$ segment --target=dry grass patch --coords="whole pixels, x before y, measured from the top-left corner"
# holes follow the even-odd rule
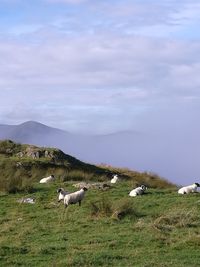
[[[21,192],[28,193],[33,193],[34,191],[33,182],[29,179],[23,179],[22,177],[18,177],[14,176],[8,179],[4,179],[6,178],[0,180],[0,191],[2,191],[8,193],[17,193]]]
[[[176,228],[194,227],[198,225],[199,225],[199,215],[197,209],[194,208],[190,210],[184,209],[177,209],[170,211],[166,214],[162,215],[155,219],[155,220],[153,223],[153,227],[161,231],[170,231]]]
[[[107,198],[103,198],[100,200],[95,202],[91,202],[90,204],[91,210],[91,215],[94,217],[99,217],[97,218],[103,217],[107,217],[115,219],[120,220],[127,216],[132,217],[137,217],[139,216],[136,210],[133,206],[133,205],[132,201],[128,200],[121,200],[114,203],[111,203]]]

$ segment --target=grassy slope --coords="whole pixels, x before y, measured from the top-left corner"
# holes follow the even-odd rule
[[[4,190],[9,192],[20,191],[25,191],[28,183],[29,187],[32,182],[37,182],[43,177],[53,174],[58,179],[64,181],[74,180],[95,181],[106,181],[110,180],[113,173],[119,174],[120,178],[127,180],[132,180],[133,182],[132,186],[143,183],[154,188],[164,188],[167,186],[173,187],[173,185],[167,181],[154,174],[146,173],[141,173],[124,169],[114,168],[110,166],[98,166],[86,163],[83,162],[69,155],[65,154],[60,150],[53,148],[47,148],[18,144],[8,140],[0,141],[0,191]],[[30,155],[30,150],[32,154],[36,152],[40,154],[40,157],[36,158],[32,158]],[[45,152],[49,153],[50,157],[45,157]],[[18,155],[22,152],[22,156]],[[13,189],[13,185],[16,185]]]
[[[1,176],[9,179],[14,176],[17,177],[21,177],[25,178],[29,177],[31,180],[35,180],[39,177],[43,177],[52,173],[57,177],[63,178],[63,179],[67,177],[69,172],[74,170],[102,175],[103,170],[99,167],[89,164],[83,162],[69,155],[65,154],[60,150],[55,148],[50,148],[40,147],[15,143],[9,140],[0,141],[0,160]],[[31,152],[38,152],[41,154],[39,158],[34,158],[26,153]],[[51,154],[50,157],[44,157],[45,151],[48,151],[49,154]],[[19,153],[24,153],[23,157],[18,156]],[[17,166],[19,162],[22,165]]]
[[[124,181],[114,186],[108,191],[89,190],[81,207],[75,205],[69,206],[65,214],[63,204],[57,204],[57,198],[56,189],[64,184],[59,183],[43,185],[36,184],[36,192],[28,196],[36,196],[36,205],[16,203],[25,194],[0,194],[0,266],[46,266],[139,266],[143,267],[156,266],[166,266],[195,267],[199,266],[200,224],[200,194],[179,196],[174,189],[148,189],[149,193],[137,198],[129,198],[128,193],[132,185],[131,181]],[[112,203],[116,209],[125,201],[133,208],[132,212],[120,220],[115,219],[108,215],[101,213],[97,216],[91,215],[91,202],[97,202],[103,200],[107,203]],[[70,183],[65,183],[64,188],[71,190],[75,190]]]

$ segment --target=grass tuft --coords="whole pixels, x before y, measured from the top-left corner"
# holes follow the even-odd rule
[[[189,210],[183,209],[172,209],[174,210],[170,211],[166,214],[162,215],[155,219],[154,223],[153,221],[153,226],[157,229],[161,231],[170,231],[176,228],[194,227],[198,225],[199,223],[199,217],[198,213],[196,209]]]
[[[139,217],[139,213],[136,210],[133,205],[133,202],[130,200],[119,200],[114,206],[113,211],[112,218],[117,219],[122,219],[127,216],[131,218],[135,218]]]
[[[8,179],[1,179],[0,182],[0,190],[7,193],[14,193],[12,194],[19,193],[33,193],[34,191],[34,187],[32,182],[28,179],[24,179],[20,177],[12,177]]]
[[[110,217],[112,214],[112,204],[108,198],[103,198],[100,200],[95,202],[91,202],[90,204],[91,210],[91,215],[94,217]]]
[[[120,220],[127,216],[131,217],[131,218],[139,216],[135,209],[131,200],[122,200],[118,201],[115,203],[111,203],[109,199],[107,198],[103,198],[99,200],[100,201],[90,203],[91,211],[91,215],[94,217],[100,218],[102,217],[106,217],[115,219]]]

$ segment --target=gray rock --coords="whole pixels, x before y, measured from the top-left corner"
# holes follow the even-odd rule
[[[108,184],[104,182],[98,183],[91,183],[81,182],[79,183],[73,184],[73,186],[80,189],[84,187],[85,187],[89,189],[96,189],[103,190],[107,190],[112,187]]]

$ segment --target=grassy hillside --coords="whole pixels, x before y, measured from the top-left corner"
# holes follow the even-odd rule
[[[136,172],[125,169],[113,168],[109,166],[95,166],[84,163],[56,149],[48,148],[41,148],[13,143],[12,141],[2,141],[0,145],[0,241],[0,266],[4,267],[15,266],[44,267],[48,266],[61,267],[67,266],[71,267],[102,266],[167,267],[199,267],[200,223],[200,193],[179,196],[175,186],[153,174]],[[57,188],[62,187],[69,191],[75,191],[74,183],[80,179],[88,182],[97,181],[109,182],[111,173],[118,173],[121,178],[120,182],[105,190],[89,189],[86,194],[81,207],[74,205],[69,206],[65,212],[63,203],[58,203]],[[149,187],[146,194],[132,199],[127,195],[133,187],[140,183],[145,183]],[[38,184],[39,178],[53,173],[56,177],[56,182],[48,184]],[[35,198],[35,204],[21,203],[20,199],[29,197]]]
[[[54,174],[57,180],[64,182],[65,181],[75,180],[94,181],[109,181],[113,173],[118,173],[121,179],[130,180],[133,182],[132,186],[142,183],[144,183],[148,186],[162,188],[173,186],[172,184],[156,175],[147,173],[141,173],[124,169],[120,169],[107,166],[97,166],[85,163],[69,155],[63,153],[61,150],[54,148],[37,147],[32,145],[27,145],[15,143],[9,140],[0,141],[0,168],[1,172],[0,177],[0,191],[6,191],[12,193],[21,191],[30,192],[34,190],[33,185],[34,182],[38,182],[42,178]]]
[[[56,189],[61,186],[71,191],[76,190],[70,182],[50,184],[35,184],[37,190],[31,194],[0,194],[0,266],[4,267],[13,266],[59,266],[126,266],[147,267],[151,266],[164,267],[199,267],[200,223],[200,194],[186,195],[178,195],[175,189],[149,189],[147,194],[134,198],[127,197],[131,187],[131,181],[123,181],[106,191],[92,189],[87,191],[81,207],[77,205],[70,205],[64,213],[63,203],[57,203],[57,196]],[[24,196],[35,197],[36,204],[17,203]]]

